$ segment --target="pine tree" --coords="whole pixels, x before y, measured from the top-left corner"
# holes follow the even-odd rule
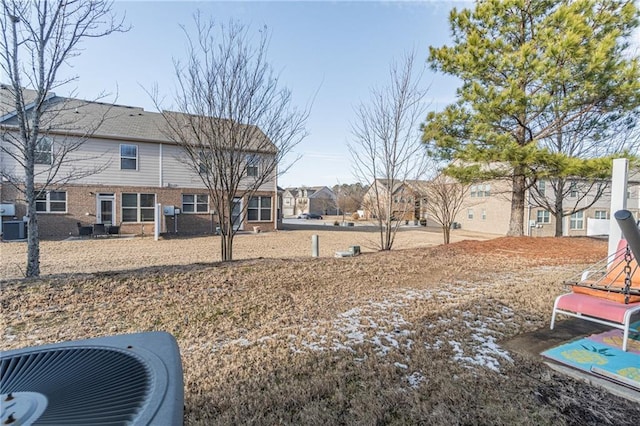
[[[590,0],[558,1],[505,0],[501,1],[478,1],[474,9],[452,10],[450,17],[453,46],[431,47],[429,60],[433,69],[459,77],[463,82],[457,93],[457,102],[438,113],[430,113],[423,127],[423,139],[432,154],[442,159],[457,160],[458,167],[451,167],[448,173],[467,180],[493,178],[509,179],[511,183],[511,215],[508,235],[522,235],[524,230],[525,195],[527,190],[542,175],[547,178],[586,170],[593,175],[593,165],[609,167],[606,161],[593,161],[594,151],[580,155],[564,150],[550,150],[548,142],[570,132],[606,147],[613,135],[605,129],[623,121],[632,126],[640,101],[640,68],[638,59],[626,53],[631,33],[638,24],[638,10],[632,1]],[[490,163],[494,165],[490,170],[482,165]],[[575,166],[582,161],[586,167]]]

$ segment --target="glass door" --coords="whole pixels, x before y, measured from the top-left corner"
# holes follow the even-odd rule
[[[243,230],[242,211],[242,198],[234,198],[233,200],[232,221],[234,230]]]
[[[109,225],[116,225],[115,204],[115,196],[112,194],[98,194],[97,199],[96,219],[96,223],[100,224]]]

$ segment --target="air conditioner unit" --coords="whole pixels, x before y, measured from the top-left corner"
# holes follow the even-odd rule
[[[54,425],[87,424],[154,424],[181,425],[183,421],[184,392],[183,388],[182,367],[178,346],[173,336],[164,332],[149,332],[66,342],[2,352],[0,359],[1,424],[41,424]]]
[[[174,216],[175,214],[175,206],[170,205],[167,205],[163,206],[163,215],[166,216]]]

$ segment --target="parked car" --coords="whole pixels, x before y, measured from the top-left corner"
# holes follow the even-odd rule
[[[303,213],[299,215],[296,217],[299,219],[322,219],[322,216],[318,214],[312,213]]]

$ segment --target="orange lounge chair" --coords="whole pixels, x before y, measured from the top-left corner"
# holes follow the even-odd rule
[[[606,325],[623,330],[623,341],[622,350],[626,351],[628,339],[630,332],[640,332],[640,329],[631,329],[631,321],[633,316],[640,312],[640,273],[633,274],[639,269],[636,260],[632,258],[628,264],[625,258],[628,243],[622,239],[618,245],[618,250],[614,259],[605,271],[584,271],[579,282],[572,283],[572,292],[557,297],[554,304],[550,329],[554,329],[556,314],[562,314]],[[629,290],[625,293],[626,267],[629,267],[631,272],[631,284]]]

